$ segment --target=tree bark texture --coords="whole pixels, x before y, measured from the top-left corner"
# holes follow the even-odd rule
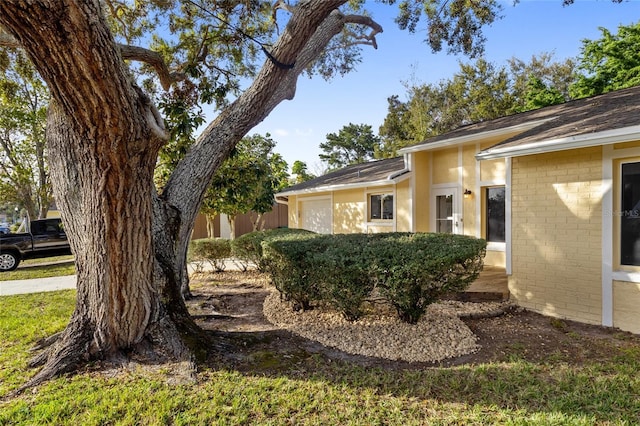
[[[0,23],[23,47],[50,88],[52,98],[48,117],[47,138],[50,168],[55,198],[62,212],[65,225],[76,260],[78,291],[76,308],[68,326],[55,343],[33,363],[45,365],[27,386],[73,369],[86,360],[117,356],[123,350],[130,350],[149,342],[174,359],[189,360],[189,352],[180,336],[199,334],[198,329],[188,315],[181,292],[187,286],[186,253],[194,222],[212,175],[240,139],[284,100],[294,98],[296,80],[344,25],[344,16],[335,9],[347,0],[307,0],[299,2],[285,29],[270,53],[281,63],[295,65],[288,70],[267,59],[254,84],[212,122],[174,172],[163,194],[157,195],[153,183],[153,173],[158,151],[167,138],[162,121],[153,105],[131,79],[118,47],[109,31],[98,0],[3,0],[0,4]]]

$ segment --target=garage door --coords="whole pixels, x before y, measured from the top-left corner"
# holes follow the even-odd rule
[[[301,228],[323,234],[332,234],[332,210],[330,197],[325,199],[317,199],[301,201],[300,203],[301,219]]]

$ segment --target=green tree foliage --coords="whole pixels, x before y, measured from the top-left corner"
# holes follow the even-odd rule
[[[0,53],[0,199],[25,209],[32,218],[45,217],[52,200],[52,192],[47,167],[46,156],[45,125],[49,96],[48,90],[27,58],[20,50],[4,49]]]
[[[292,174],[296,176],[290,179],[291,184],[295,184],[304,182],[312,179],[316,177],[316,176],[308,172],[306,163],[299,160],[295,160],[292,166]]]
[[[163,111],[165,119],[165,124],[170,136],[169,140],[160,150],[158,156],[158,160],[155,172],[155,181],[158,188],[163,188],[179,161],[183,159],[189,148],[195,141],[195,132],[198,127],[204,123],[204,118],[201,107],[193,104],[181,97],[180,94],[174,91],[165,95],[159,102],[159,108]]]
[[[508,61],[508,70],[510,78],[510,85],[515,105],[514,110],[519,112],[528,110],[524,105],[527,101],[527,96],[529,92],[537,92],[545,89],[553,92],[559,92],[562,96],[561,100],[558,96],[555,103],[567,101],[571,99],[570,92],[570,86],[575,82],[576,76],[576,61],[570,58],[559,61],[554,60],[553,54],[547,52],[531,56],[528,62],[514,57]],[[550,103],[540,106],[552,105]],[[542,84],[535,82],[539,80]]]
[[[579,69],[582,73],[578,76],[577,81],[571,87],[571,93],[576,98],[586,97],[604,93],[614,90],[640,85],[640,22],[627,26],[619,25],[617,35],[604,28],[600,28],[602,35],[601,39],[593,40],[586,39],[582,41]]]
[[[340,130],[338,134],[330,133],[326,136],[327,141],[319,145],[324,153],[319,155],[320,159],[328,164],[329,169],[333,170],[345,167],[349,165],[363,163],[374,159],[381,142],[379,137],[374,134],[370,125],[362,124],[357,125],[350,123]]]
[[[520,107],[515,108],[518,112],[538,109],[546,106],[558,104],[564,102],[565,98],[559,90],[553,87],[548,87],[543,81],[536,77],[531,77],[527,83],[526,90],[523,97],[524,104]]]
[[[410,113],[410,108],[408,103],[402,102],[397,94],[387,98],[388,108],[388,112],[383,123],[379,129],[379,133],[383,142],[378,150],[377,158],[390,158],[394,157],[399,149],[410,144],[414,141],[412,136],[415,132],[410,123],[408,117]]]
[[[423,141],[428,138],[447,132],[466,124],[493,119],[503,116],[566,101],[569,97],[569,86],[574,79],[574,61],[555,62],[550,54],[534,55],[528,63],[514,58],[510,59],[509,66],[497,66],[481,58],[472,63],[460,63],[460,70],[450,79],[441,81],[435,84],[406,84],[408,101],[403,102],[396,96],[389,98],[388,114],[379,130],[382,141],[379,157],[394,157],[400,148]]]
[[[259,227],[262,215],[272,210],[275,193],[285,187],[288,183],[287,162],[278,154],[273,152],[276,143],[269,135],[263,136],[257,134],[242,139],[230,156],[217,171],[213,178],[202,207],[202,212],[210,216],[218,214],[224,214],[228,216],[233,238],[235,237],[234,220],[237,215],[254,212],[259,215],[253,225],[255,230]]]

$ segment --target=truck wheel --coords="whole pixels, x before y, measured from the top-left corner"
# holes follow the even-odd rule
[[[0,272],[10,271],[14,270],[19,266],[20,260],[15,254],[10,252],[0,254]]]

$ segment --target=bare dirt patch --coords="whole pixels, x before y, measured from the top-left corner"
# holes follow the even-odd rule
[[[533,362],[559,362],[574,364],[610,359],[612,349],[623,349],[627,347],[640,347],[640,336],[609,328],[555,319],[517,308],[509,310],[502,315],[485,318],[467,318],[462,320],[477,337],[478,350],[469,354],[434,362],[407,362],[369,356],[354,355],[297,335],[269,322],[263,314],[263,303],[271,291],[266,277],[256,272],[224,272],[195,275],[192,279],[193,293],[195,297],[188,302],[190,311],[201,327],[212,332],[229,350],[224,353],[211,354],[211,364],[227,363],[238,369],[265,370],[291,370],[295,365],[310,359],[322,359],[326,362],[342,360],[368,367],[379,367],[387,369],[416,369],[432,366],[448,366],[494,362],[506,362],[520,359]]]

